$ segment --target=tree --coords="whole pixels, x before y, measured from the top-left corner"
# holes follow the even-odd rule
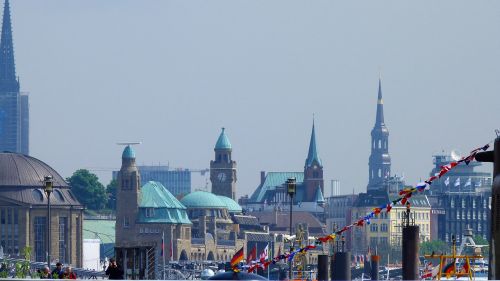
[[[429,241],[421,243],[420,246],[420,255],[430,255],[434,252],[436,254],[452,253],[451,252],[451,248],[446,242],[439,240],[432,240],[434,241]]]
[[[116,200],[117,184],[117,180],[113,178],[107,186],[106,189],[107,197],[108,195],[107,208],[108,208],[112,210],[116,210]]]
[[[98,177],[94,174],[85,169],[80,169],[75,171],[72,176],[67,179],[72,191],[80,202],[85,205],[88,209],[95,210],[100,210],[106,207],[107,198],[104,186],[100,183]]]

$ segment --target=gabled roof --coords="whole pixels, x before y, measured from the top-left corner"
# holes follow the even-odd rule
[[[276,187],[283,186],[289,177],[290,178],[295,177],[297,185],[297,199],[294,199],[296,202],[299,198],[299,192],[301,192],[299,186],[303,184],[304,178],[304,172],[268,172],[266,175],[265,180],[254,192],[250,198],[250,202],[260,202],[260,203],[264,202],[267,191],[275,191]]]
[[[231,150],[232,148],[231,144],[226,134],[225,133],[225,128],[222,128],[221,134],[219,136],[214,149],[217,150],[221,149],[224,150]]]
[[[187,208],[178,200],[159,182],[149,181],[141,189],[141,195],[139,207],[152,208],[172,208],[181,209],[185,210]]]

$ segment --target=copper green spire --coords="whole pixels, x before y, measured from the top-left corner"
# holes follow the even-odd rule
[[[315,133],[315,129],[314,118],[313,120],[312,132],[311,135],[308,156],[305,163],[306,167],[312,166],[314,164],[321,166],[322,166],[321,161],[318,155],[316,143]]]
[[[5,0],[3,15],[2,31],[1,35],[0,44],[0,91],[3,92],[19,92],[19,84],[16,78],[14,56],[14,52],[12,34],[12,30],[10,12],[10,8],[9,1]]]
[[[225,133],[225,128],[222,128],[221,134],[220,134],[215,146],[214,150],[231,150],[232,148],[231,144],[226,134]]]

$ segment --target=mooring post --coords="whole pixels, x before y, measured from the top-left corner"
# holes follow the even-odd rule
[[[418,272],[419,260],[418,256],[419,254],[419,226],[414,224],[414,219],[411,218],[410,208],[410,204],[408,201],[406,211],[403,217],[402,242],[402,266],[403,280],[419,280],[419,270]]]
[[[490,219],[491,223],[490,248],[488,280],[496,280],[500,278],[500,222],[496,221],[499,216],[500,218],[500,138],[498,130],[497,133],[497,138],[495,139],[493,151],[481,152],[476,155],[476,160],[480,162],[493,162],[493,183],[492,190],[491,213]]]

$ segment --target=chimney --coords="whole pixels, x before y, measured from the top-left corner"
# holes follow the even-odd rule
[[[260,174],[260,179],[261,177],[260,183],[261,185],[264,184],[266,176],[266,172],[265,171],[261,171]]]

